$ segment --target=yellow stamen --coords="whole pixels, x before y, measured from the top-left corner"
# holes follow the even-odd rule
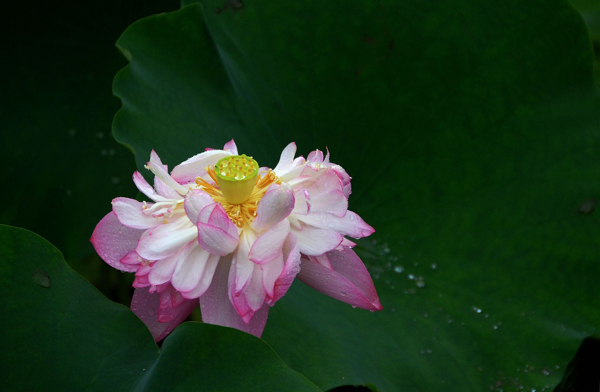
[[[215,167],[209,166],[206,170],[211,179],[215,182],[212,184],[199,177],[196,178],[196,182],[200,188],[211,196],[214,201],[221,204],[231,220],[235,223],[237,227],[242,228],[245,224],[249,224],[253,221],[257,214],[257,209],[260,201],[272,184],[280,184],[281,181],[271,169],[261,177],[257,175],[258,179],[254,184],[249,196],[246,200],[238,204],[233,204],[225,197],[218,181],[219,176],[215,171]]]

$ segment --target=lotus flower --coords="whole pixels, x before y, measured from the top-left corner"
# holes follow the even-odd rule
[[[270,307],[284,295],[296,277],[320,292],[357,307],[374,311],[382,308],[372,281],[363,263],[352,249],[355,244],[344,237],[362,238],[373,233],[374,229],[348,209],[348,198],[351,192],[350,178],[342,167],[333,163],[317,149],[306,157],[294,158],[297,146],[292,142],[283,151],[278,165],[273,169],[259,167],[255,159],[239,154],[233,139],[220,150],[208,149],[175,167],[170,174],[154,150],[146,167],[155,175],[154,186],[150,186],[138,171],[133,174],[134,184],[153,202],[141,202],[126,198],[114,198],[111,211],[97,225],[91,240],[99,256],[112,267],[135,274],[132,309],[147,325],[156,341],[161,340],[190,315],[199,302],[203,322],[236,328],[260,337],[264,329]]]

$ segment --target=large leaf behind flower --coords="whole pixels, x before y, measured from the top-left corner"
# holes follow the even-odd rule
[[[26,230],[0,225],[0,293],[3,299],[0,311],[4,318],[2,334],[4,341],[0,363],[3,372],[2,386],[12,391],[108,391],[200,390],[209,391],[319,391],[316,387],[304,377],[286,366],[266,344],[255,337],[233,329],[198,323],[186,323],[165,339],[160,353],[147,328],[128,308],[108,300],[66,264],[59,251],[40,237]]]
[[[124,103],[114,120],[114,136],[134,150],[140,170],[153,147],[171,167],[208,147],[219,148],[233,136],[241,152],[254,156],[261,165],[274,166],[281,150],[289,141],[297,141],[301,155],[328,145],[333,161],[344,166],[354,179],[350,207],[378,230],[372,238],[360,241],[357,250],[371,271],[385,310],[372,314],[329,299],[297,283],[272,310],[264,337],[291,367],[301,372],[323,388],[372,382],[383,391],[422,391],[542,390],[555,386],[583,338],[600,326],[598,213],[591,213],[592,201],[578,214],[580,203],[600,195],[599,131],[600,107],[592,82],[592,50],[583,20],[566,1],[335,2],[241,2],[220,0],[191,5],[175,12],[143,19],[130,27],[117,42],[130,63],[115,79],[114,90]]]

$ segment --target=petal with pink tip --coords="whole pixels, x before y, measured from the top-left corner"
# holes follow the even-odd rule
[[[205,192],[199,189],[193,189],[188,192],[185,198],[184,203],[184,208],[188,217],[193,224],[197,225],[198,220],[198,216],[201,210],[208,205],[215,203],[213,199]]]
[[[274,296],[274,288],[275,282],[282,272],[283,272],[285,263],[284,260],[283,252],[280,252],[278,256],[272,260],[267,263],[262,264],[260,267],[262,271],[263,277],[262,281],[264,290],[266,294],[266,301],[269,302],[269,299]]]
[[[157,193],[162,196],[168,199],[172,200],[176,200],[181,198],[181,195],[178,193],[159,178],[155,176],[154,181],[154,187]]]
[[[210,165],[215,165],[219,159],[227,156],[236,155],[229,151],[217,150],[210,150],[194,156],[181,163],[172,170],[171,177],[176,181],[180,183],[186,183],[194,181],[196,177],[206,174],[206,168]]]
[[[357,214],[351,211],[347,211],[346,215],[342,218],[337,217],[334,215],[326,213],[312,213],[305,216],[298,215],[297,218],[305,223],[318,228],[334,230],[344,235],[350,236],[354,238],[360,238],[369,236],[375,231],[374,228],[369,225]]]
[[[233,222],[229,218],[220,204],[216,203],[204,208],[199,215],[198,228],[198,242],[202,248],[211,253],[220,256],[224,256],[233,252],[237,246],[239,241],[239,236],[237,228]],[[207,214],[204,210],[208,211],[210,209],[212,210],[206,224],[202,222]]]
[[[331,190],[326,193],[322,193],[315,196],[311,193],[311,212],[314,213],[322,212],[331,214],[340,218],[344,217],[346,215],[348,206],[348,201],[342,190]]]
[[[233,155],[238,155],[238,150],[236,145],[234,141],[234,139],[231,140],[225,144],[223,150],[228,151]]]
[[[108,264],[113,267],[122,271],[130,272],[134,272],[138,269],[136,265],[131,265],[123,264],[120,260],[136,248],[138,241],[144,231],[127,227],[120,222],[115,213],[111,211],[97,225],[90,239],[98,255]]]
[[[256,265],[254,269],[253,273],[248,285],[244,288],[243,293],[245,297],[248,304],[252,310],[253,315],[257,311],[262,307],[267,296],[263,283],[263,274],[262,270],[260,266]],[[246,322],[250,321],[245,319],[244,321]]]
[[[144,230],[158,226],[163,222],[149,214],[148,215],[144,214],[144,204],[132,199],[120,197],[113,199],[112,204],[113,210],[120,222],[124,225],[133,229],[139,229]]]
[[[216,268],[220,259],[220,256],[214,255],[210,255],[206,262],[205,268],[199,281],[195,288],[187,292],[181,293],[183,297],[190,299],[197,298],[203,295],[209,287],[213,277]]]
[[[294,208],[291,213],[294,214],[298,214],[305,215],[309,213],[311,208],[311,204],[310,195],[308,191],[304,188],[296,189],[294,196],[295,200]]]
[[[264,264],[276,258],[282,251],[283,244],[290,231],[290,225],[288,220],[286,218],[259,236],[255,242],[253,243],[248,256],[251,261],[258,264]]]
[[[236,293],[240,292],[247,284],[252,274],[255,264],[248,259],[248,254],[252,244],[256,241],[256,237],[252,232],[246,231],[242,231],[237,249],[233,254],[230,275],[230,280],[231,292]]]
[[[301,269],[297,276],[304,283],[320,292],[339,300],[364,309],[371,310],[381,310],[382,307],[372,280],[366,268],[358,256],[350,248],[343,251],[333,251],[326,254],[333,268],[333,271],[319,263],[306,258],[302,258]]]
[[[151,199],[157,202],[168,201],[170,200],[164,197],[160,195],[156,192],[152,186],[151,187],[138,170],[133,175],[133,179],[134,183],[139,190]]]
[[[156,261],[153,265],[148,275],[148,280],[151,285],[157,286],[171,281],[176,265],[186,247],[182,247],[177,253],[171,256],[161,260]]]
[[[131,309],[146,325],[150,331],[155,341],[160,341],[170,333],[178,325],[185,320],[198,304],[198,300],[187,300],[178,306],[170,309],[162,309],[160,314],[164,317],[168,314],[171,321],[164,323],[158,321],[160,294],[156,292],[154,293],[149,293],[148,288],[139,288],[135,290],[131,305]]]
[[[295,202],[294,194],[291,188],[285,184],[280,185],[274,184],[267,191],[263,198],[261,199],[257,209],[257,216],[250,226],[257,231],[263,231],[268,229],[279,222],[285,219],[291,212],[294,208]]]
[[[122,264],[139,266],[140,265],[142,260],[139,256],[136,251],[132,251],[127,254],[127,255],[123,257],[120,261]]]
[[[317,150],[310,152],[306,160],[309,163],[322,163],[323,161],[323,152],[317,149]]]
[[[268,283],[272,280],[269,273],[265,273],[263,277],[263,282],[266,291],[269,296],[266,301],[268,305],[273,306],[275,302],[279,300],[287,291],[293,282],[300,269],[301,257],[297,242],[293,235],[287,238],[283,248],[283,255],[285,262],[283,269],[271,287]]]
[[[326,148],[326,154],[323,160],[323,163],[330,163],[330,153],[327,146]]]
[[[174,190],[181,195],[185,195],[188,191],[188,188],[180,184],[175,180],[171,176],[165,168],[160,159],[153,149],[151,153],[151,158],[149,162],[147,162],[147,167],[161,180],[168,186]]]
[[[341,244],[335,249],[338,250],[344,250],[344,248],[354,248],[356,245],[357,244],[351,241],[346,238],[344,238]]]
[[[193,226],[185,216],[173,222],[161,225],[151,230],[146,231],[141,237],[137,245],[136,251],[143,258],[149,260],[160,260],[175,254],[181,247],[194,240],[197,236],[197,228]]]
[[[287,166],[292,164],[297,148],[295,141],[287,145],[282,152],[280,156],[280,160],[274,170],[279,176],[279,172],[283,170]]]
[[[335,231],[329,230],[303,225],[301,230],[291,229],[297,239],[300,252],[306,255],[315,256],[323,254],[336,248],[343,241],[343,235]]]
[[[214,324],[234,328],[251,334],[258,337],[262,335],[268,316],[269,306],[263,305],[261,309],[255,312],[249,323],[245,323],[231,303],[228,294],[228,277],[231,264],[231,258],[227,257],[220,260],[218,264],[209,289],[200,298],[200,304],[203,323]]]
[[[311,206],[311,211],[318,212],[327,212],[342,218],[346,213],[348,205],[348,201],[342,190],[343,189],[341,180],[338,177],[333,170],[326,170],[308,190],[310,194]]]
[[[174,288],[183,293],[195,289],[202,277],[207,261],[209,257],[209,253],[204,250],[196,243],[192,241],[184,250],[181,254],[177,262],[171,281]]]

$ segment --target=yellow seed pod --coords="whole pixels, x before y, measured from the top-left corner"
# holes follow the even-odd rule
[[[241,204],[250,197],[258,179],[258,173],[259,167],[257,162],[253,159],[244,155],[239,155],[235,156],[231,156],[220,159],[215,166],[215,173],[217,178],[217,182],[223,195],[228,202],[232,204]]]

